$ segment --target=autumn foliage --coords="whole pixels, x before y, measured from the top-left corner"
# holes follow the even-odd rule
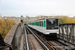
[[[61,17],[59,17],[59,24],[68,23],[75,23],[75,20],[73,18],[65,16]]]
[[[15,24],[12,19],[1,19],[0,22],[0,34],[1,34],[4,39],[6,35],[13,25]]]

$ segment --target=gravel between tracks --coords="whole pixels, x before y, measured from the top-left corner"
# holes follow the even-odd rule
[[[33,41],[34,44],[37,50],[44,50],[35,38],[32,34],[29,34],[28,35],[28,37],[30,45],[32,50],[36,50],[35,49],[32,43],[32,42]],[[33,40],[32,41],[31,41],[30,37],[29,36],[30,35],[32,39]]]

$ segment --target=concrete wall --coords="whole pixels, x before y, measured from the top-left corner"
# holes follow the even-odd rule
[[[5,42],[6,43],[7,43],[12,46],[13,50],[18,50],[18,49],[20,42],[21,36],[23,31],[22,26],[21,26],[18,24],[17,24],[13,26],[10,30],[6,36],[4,40]]]

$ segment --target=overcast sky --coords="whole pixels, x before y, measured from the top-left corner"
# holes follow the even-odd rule
[[[0,14],[2,14],[2,16],[13,16],[20,17],[22,14],[25,18],[26,15],[32,17],[34,17],[40,15],[50,16],[55,15],[65,15],[71,17],[75,16],[75,0],[0,0]]]

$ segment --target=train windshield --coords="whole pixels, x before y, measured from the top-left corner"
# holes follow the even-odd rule
[[[46,28],[47,30],[52,29],[58,29],[58,19],[46,19]]]

